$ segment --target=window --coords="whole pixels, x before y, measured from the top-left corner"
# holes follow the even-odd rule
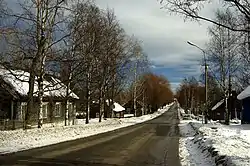
[[[74,104],[70,103],[68,105],[68,110],[71,115],[73,112],[73,105]]]
[[[24,120],[25,118],[25,114],[27,110],[27,103],[26,102],[22,102],[21,104],[21,108],[19,116],[19,120]]]
[[[48,103],[43,103],[42,108],[42,112],[43,118],[47,118],[48,107]]]
[[[61,115],[61,104],[60,103],[56,103],[55,106],[55,117],[60,117]]]

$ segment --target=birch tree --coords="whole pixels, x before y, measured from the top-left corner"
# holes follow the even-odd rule
[[[222,91],[224,92],[224,96],[225,100],[227,100],[231,94],[233,77],[237,77],[233,74],[235,74],[238,68],[239,64],[238,43],[240,34],[220,26],[216,25],[209,29],[209,30],[211,37],[210,41],[208,44],[208,49],[209,51],[208,56],[210,67],[210,72],[214,73],[214,77],[217,79]],[[219,11],[217,11],[217,22],[228,26],[229,27],[234,27],[235,25],[233,14],[229,11],[231,10],[226,10],[225,12]],[[227,106],[227,104],[225,110],[226,108],[227,118],[226,120],[228,124],[229,122],[229,113],[231,112]]]
[[[38,122],[39,129],[42,125],[42,105],[43,91],[44,87],[43,82],[45,70],[44,66],[45,66],[46,57],[51,51],[55,45],[61,41],[63,37],[56,36],[56,32],[61,31],[58,25],[62,25],[64,19],[63,14],[65,10],[66,0],[33,0],[31,1],[16,2],[16,5],[20,8],[20,12],[16,11],[4,13],[13,20],[16,34],[15,33],[18,42],[8,42],[9,47],[16,48],[14,51],[14,49],[10,50],[9,54],[17,53],[18,50],[22,59],[26,59],[29,73],[30,73],[29,80],[29,90],[28,95],[27,110],[25,114],[24,129],[28,128],[30,125],[30,113],[33,108],[34,96],[34,87],[36,78],[37,76],[38,88],[38,99],[39,103]]]

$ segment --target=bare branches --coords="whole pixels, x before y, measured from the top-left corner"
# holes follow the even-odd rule
[[[226,24],[219,22],[218,21],[211,18],[205,17],[200,15],[200,12],[202,8],[206,8],[206,5],[210,3],[210,1],[206,0],[200,1],[180,0],[161,0],[160,2],[162,6],[162,9],[165,9],[171,13],[183,15],[185,19],[197,20],[195,21],[201,20],[209,22],[227,29],[234,31],[245,32],[249,32],[249,29],[245,29],[244,27],[240,26],[230,26]],[[225,6],[225,10],[228,7],[237,14],[240,15],[244,15],[244,17],[248,20],[250,20],[250,6],[248,0],[239,1],[237,0],[225,0],[224,2]]]

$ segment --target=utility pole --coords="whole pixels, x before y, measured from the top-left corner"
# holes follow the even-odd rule
[[[188,44],[197,48],[203,52],[203,56],[205,68],[205,112],[204,110],[205,116],[205,124],[209,123],[208,122],[208,103],[207,105],[208,101],[208,78],[207,80],[208,76],[208,67],[206,59],[206,55],[205,51],[198,46],[188,41],[187,42]]]
[[[208,95],[208,79],[207,78],[208,72],[207,68],[208,69],[207,63],[206,62],[205,53],[204,51],[204,55],[205,69],[205,124],[209,123],[208,122],[208,116],[207,118],[208,114],[208,110],[207,112],[208,105],[207,107]]]

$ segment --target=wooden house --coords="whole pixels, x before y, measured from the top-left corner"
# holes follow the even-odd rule
[[[134,105],[134,104],[133,100],[129,100],[129,101],[125,103],[122,105],[125,109],[125,113],[128,114],[135,114]],[[136,101],[136,112],[137,116],[141,116],[143,114],[142,112],[143,104],[138,101]]]
[[[250,124],[250,86],[247,87],[247,88],[240,93],[237,97],[237,99],[241,100],[242,102],[242,116],[241,123],[244,124]]]
[[[124,114],[125,108],[124,108],[119,104],[117,102],[113,102],[106,100],[105,105],[105,109],[103,114],[104,118],[118,117],[121,118],[119,117],[124,117]],[[99,101],[92,101],[90,108],[90,118],[98,118],[100,113],[100,106]],[[110,105],[111,104],[113,105]]]
[[[24,71],[18,70],[7,70],[0,67],[0,129],[9,129],[22,128],[27,108],[29,85],[28,81],[29,79],[29,73]],[[44,86],[44,92],[42,104],[42,114],[43,124],[52,125],[50,126],[59,125],[64,125],[65,119],[65,114],[66,102],[65,98],[66,94],[66,86],[58,79],[48,75],[46,75],[43,82]],[[38,113],[39,107],[37,95],[38,89],[38,84],[35,80],[34,93],[34,101],[33,108],[30,113],[30,122],[32,126],[36,126],[38,122]],[[69,90],[69,97],[68,108],[69,112],[68,119],[69,119],[68,124],[73,124],[75,117],[75,103],[78,98],[79,97]]]
[[[209,111],[209,117],[213,120],[225,120],[226,112],[225,108],[226,110],[225,103],[226,105],[225,99],[223,99],[218,102],[212,107],[211,111]],[[234,95],[230,96],[230,99],[227,99],[227,108],[231,107],[230,118],[231,119],[236,119],[234,118],[241,119],[241,104],[239,100],[237,100],[236,96],[236,92],[234,91],[231,93]]]
[[[112,109],[114,113],[114,117],[121,118],[125,117],[124,116],[125,108],[123,107],[119,104],[115,102],[114,101],[114,105]]]
[[[225,102],[224,102],[225,100],[223,99],[221,100],[214,105],[209,113],[209,117],[213,120],[224,120],[225,118]]]

